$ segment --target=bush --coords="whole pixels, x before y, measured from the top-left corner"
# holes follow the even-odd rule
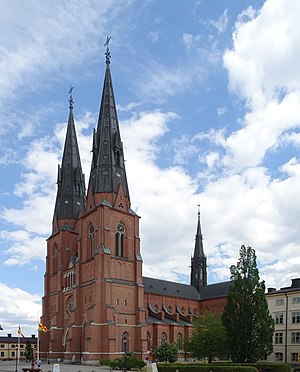
[[[178,351],[176,345],[172,343],[165,342],[161,344],[162,345],[155,350],[154,351],[154,359],[160,362],[166,362],[173,363],[177,361]]]
[[[159,372],[176,372],[174,371],[183,372],[257,372],[257,368],[249,366],[222,365],[207,364],[203,365],[197,364],[160,364],[160,362],[157,366]]]
[[[143,368],[146,364],[143,360],[137,359],[133,357],[125,356],[123,356],[123,357],[113,360],[106,358],[101,359],[100,361],[100,365],[104,366],[108,366],[112,368],[112,369],[121,370],[134,370],[132,369],[138,370]]]
[[[196,372],[196,368],[198,372],[261,372],[291,372],[290,364],[280,363],[263,362],[251,363],[238,364],[227,362],[217,362],[210,364],[197,363],[185,364],[176,363],[170,364],[162,364],[160,363],[157,365],[159,372],[176,372],[176,370],[179,372]]]

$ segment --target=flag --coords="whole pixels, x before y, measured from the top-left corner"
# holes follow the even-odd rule
[[[19,325],[18,331],[18,335],[24,337],[25,337],[22,333],[20,326]]]
[[[40,323],[39,323],[38,327],[38,331],[47,332],[48,330],[46,326],[44,324]]]
[[[0,330],[3,330],[2,326],[0,324]]]

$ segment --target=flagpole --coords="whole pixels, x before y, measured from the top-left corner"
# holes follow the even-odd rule
[[[39,361],[39,353],[40,349],[39,340],[39,329],[37,332],[37,361]]]
[[[18,334],[18,352],[17,350],[18,354],[18,364],[20,360],[20,334]]]

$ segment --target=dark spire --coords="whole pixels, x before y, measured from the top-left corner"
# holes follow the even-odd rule
[[[76,219],[79,213],[85,211],[86,206],[85,185],[84,176],[82,172],[81,164],[74,121],[72,91],[74,87],[70,87],[69,110],[69,116],[64,148],[62,161],[62,165],[58,167],[58,174],[57,183],[58,187],[55,208],[55,213],[54,218],[57,220]]]
[[[105,55],[106,57],[106,68],[97,129],[94,133],[93,138],[93,155],[91,171],[89,183],[89,190],[93,195],[97,193],[112,193],[117,194],[121,183],[123,185],[124,195],[129,201],[129,193],[125,168],[123,146],[121,139],[112,82],[110,70],[110,56],[109,45],[110,37],[108,37],[105,46],[107,46]]]
[[[191,260],[191,284],[199,291],[206,286],[207,282],[206,256],[204,254],[203,246],[203,242],[201,230],[200,215],[200,205],[198,205],[198,220],[195,241],[194,255]]]

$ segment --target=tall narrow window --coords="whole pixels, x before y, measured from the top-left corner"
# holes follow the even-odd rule
[[[116,228],[116,256],[123,257],[124,255],[124,235],[125,229],[123,225],[122,224],[118,224]]]
[[[161,344],[163,344],[167,342],[167,337],[166,333],[163,332],[161,336]]]
[[[183,338],[181,333],[178,333],[176,337],[176,342],[177,350],[179,350],[179,351],[183,349]]]
[[[122,335],[122,352],[125,353],[127,352],[127,346],[128,336],[126,332],[125,331]]]
[[[75,189],[76,196],[81,196],[81,190],[80,183],[77,181],[76,180]]]
[[[152,350],[152,346],[151,335],[148,331],[147,334],[147,350],[150,351]]]
[[[94,226],[91,224],[89,227],[89,232],[90,248],[90,257],[93,257],[94,255],[95,240],[94,231]]]

